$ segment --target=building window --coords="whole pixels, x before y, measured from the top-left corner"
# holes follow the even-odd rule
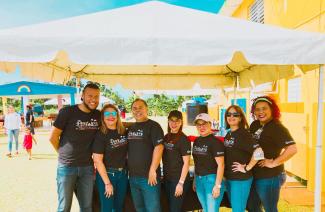
[[[264,24],[264,0],[255,0],[253,4],[249,7],[249,20],[255,22]]]
[[[296,78],[288,80],[288,102],[300,102],[302,101],[301,96],[301,78],[299,77],[300,78]]]

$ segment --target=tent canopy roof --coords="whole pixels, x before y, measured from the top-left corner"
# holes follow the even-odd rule
[[[187,88],[191,87],[196,83],[200,83],[202,88],[213,88],[233,85],[234,76],[240,75],[240,87],[250,86],[251,80],[256,84],[274,80],[293,74],[293,64],[309,65],[325,63],[325,36],[322,34],[302,32],[274,27],[181,7],[155,1],[143,3],[122,8],[40,24],[4,30],[0,32],[0,68],[8,72],[13,70],[17,64],[21,65],[24,75],[49,81],[65,82],[73,75],[113,85],[118,83],[128,88],[146,89],[164,89]],[[305,70],[315,68],[315,66],[300,66]]]

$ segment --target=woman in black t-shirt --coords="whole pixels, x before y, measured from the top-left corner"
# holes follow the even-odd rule
[[[205,113],[201,113],[196,117],[194,122],[200,136],[194,141],[193,150],[193,155],[195,167],[195,178],[193,186],[197,193],[198,198],[202,206],[203,210],[208,212],[212,211],[214,212],[219,211],[219,209],[223,196],[225,190],[225,186],[223,181],[224,167],[224,147],[223,143],[219,140],[212,134],[211,125],[212,121],[209,115]]]
[[[227,190],[229,199],[231,203],[232,211],[237,212],[243,212],[245,211],[248,198],[251,186],[253,179],[251,170],[256,163],[257,163],[257,159],[253,157],[253,152],[260,153],[261,148],[256,149],[258,146],[252,137],[248,130],[249,126],[244,113],[240,107],[236,105],[231,105],[233,106],[228,107],[225,114],[225,118],[226,128],[231,130],[226,134],[224,142],[225,150],[225,174]]]
[[[191,149],[191,145],[186,136],[182,131],[183,123],[183,119],[181,111],[174,110],[169,113],[168,120],[168,133],[165,135],[164,140],[163,164],[164,182],[168,200],[169,206],[169,211],[174,212],[180,212],[182,208],[182,204],[184,195],[189,188],[189,184],[188,173],[190,161]]]
[[[125,134],[125,129],[122,124],[118,110],[113,104],[106,104],[101,111],[101,120],[102,122],[100,130],[97,134],[93,144],[93,158],[97,169],[96,178],[96,185],[98,189],[101,205],[101,211],[113,211],[122,212],[127,189],[128,179],[128,174],[126,168],[127,146],[127,140]]]
[[[280,117],[280,112],[279,108],[274,100],[267,96],[262,96],[255,99],[252,106],[251,112],[255,120],[250,127],[250,131],[264,152],[265,159],[258,162],[258,163],[253,170],[254,179],[249,202],[248,203],[250,210],[255,211],[260,211],[260,200],[266,212],[278,212],[277,205],[279,198],[280,189],[285,181],[286,175],[284,169],[284,162],[290,159],[297,151],[296,145],[288,130],[282,124],[279,119]]]

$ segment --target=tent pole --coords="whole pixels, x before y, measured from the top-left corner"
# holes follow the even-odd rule
[[[235,77],[234,92],[234,105],[237,105],[237,95],[238,83],[239,77],[237,74]]]
[[[318,102],[317,123],[317,136],[316,151],[316,155],[315,176],[315,193],[314,204],[315,206],[314,211],[317,212],[321,211],[321,201],[322,179],[322,140],[323,118],[323,99],[324,91],[323,87],[324,79],[324,65],[321,65],[319,69],[319,76],[318,97]]]

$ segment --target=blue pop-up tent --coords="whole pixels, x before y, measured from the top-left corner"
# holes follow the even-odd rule
[[[2,97],[25,96],[42,96],[44,99],[44,96],[51,95],[70,95],[71,103],[73,106],[75,103],[75,94],[77,93],[77,89],[75,87],[59,85],[47,83],[41,83],[24,81],[20,81],[20,82],[11,83],[2,85],[0,85],[0,96]],[[23,108],[24,102],[22,105],[22,111],[24,111],[24,106]]]

